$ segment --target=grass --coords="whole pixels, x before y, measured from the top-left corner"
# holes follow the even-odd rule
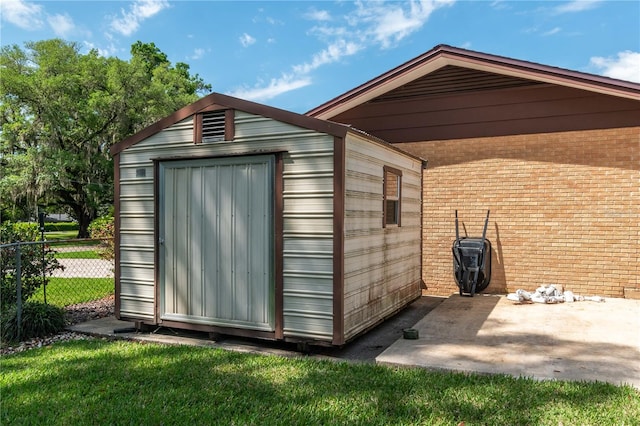
[[[56,252],[55,257],[58,259],[101,259],[97,252],[93,250],[85,250],[83,251]]]
[[[62,307],[74,304],[86,302],[103,298],[114,293],[114,278],[69,278],[51,277],[46,289],[47,303]],[[30,300],[39,301],[44,301],[43,289],[39,289],[37,293],[32,296]]]
[[[600,424],[636,424],[640,416],[640,393],[631,387],[606,384],[549,381],[539,382],[529,379],[426,371],[422,369],[404,368],[239,353],[207,348],[145,344],[121,341],[89,340],[66,342],[0,358],[0,386],[2,390],[0,424],[139,424],[361,424],[373,425],[400,424],[464,425],[485,424],[517,425]]]
[[[77,230],[70,230],[66,231],[55,231],[45,232],[45,238],[48,240],[58,240],[73,239],[77,238],[78,232]]]

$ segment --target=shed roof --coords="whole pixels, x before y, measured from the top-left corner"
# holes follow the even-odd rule
[[[235,109],[262,116],[294,125],[339,137],[344,137],[348,131],[353,130],[350,126],[324,120],[296,113],[218,93],[212,93],[184,107],[133,135],[112,146],[110,152],[114,155],[139,142],[201,111],[214,107]]]
[[[455,67],[509,77],[503,80],[494,78],[489,81],[473,84],[513,84],[517,81],[526,81],[559,85],[629,99],[640,100],[640,84],[591,74],[585,73],[499,56],[443,45],[438,45],[427,52],[307,112],[308,116],[325,119],[330,119],[344,112],[377,98],[428,75],[441,71],[444,78],[441,83],[446,86],[448,76],[452,76],[451,67]],[[432,87],[413,87],[414,93],[406,93],[407,96],[415,95],[415,90],[437,90]],[[456,84],[451,79],[448,84]]]

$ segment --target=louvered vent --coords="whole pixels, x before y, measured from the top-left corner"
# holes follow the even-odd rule
[[[223,110],[208,112],[202,114],[202,142],[210,142],[223,141],[225,138],[225,111]]]

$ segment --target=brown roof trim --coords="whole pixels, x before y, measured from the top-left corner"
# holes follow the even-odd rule
[[[640,100],[640,84],[556,67],[453,47],[446,45],[438,45],[429,51],[315,108],[307,112],[306,115],[325,119],[329,119],[343,112],[415,79],[448,65],[470,68],[586,90],[616,96]]]
[[[273,119],[322,133],[326,133],[338,137],[344,137],[350,127],[344,125],[296,113],[218,93],[212,93],[187,106],[186,106],[135,134],[119,142],[111,147],[110,152],[114,155],[178,122],[187,118],[213,105],[219,107],[239,110]]]

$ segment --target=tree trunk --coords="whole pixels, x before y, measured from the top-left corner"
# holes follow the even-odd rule
[[[86,214],[82,213],[83,214],[77,215],[77,220],[79,225],[79,229],[78,233],[77,238],[88,238],[90,237],[88,229],[89,225],[94,218],[93,218]]]

